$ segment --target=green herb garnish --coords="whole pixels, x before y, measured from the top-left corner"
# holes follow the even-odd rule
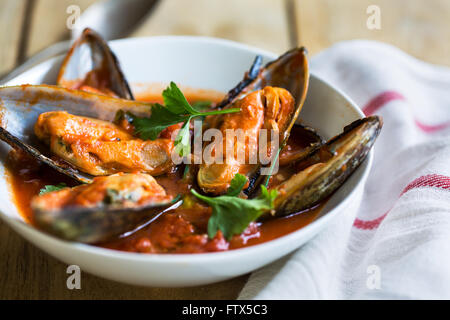
[[[192,107],[198,111],[203,112],[211,108],[212,104],[210,101],[197,101],[192,104]]]
[[[185,122],[189,118],[182,115],[175,114],[169,111],[169,109],[160,104],[157,103],[152,105],[152,112],[150,118],[143,118],[135,116],[131,114],[133,119],[132,123],[135,128],[135,133],[145,140],[156,140],[161,131],[172,125],[177,124],[181,122]]]
[[[187,100],[181,91],[173,81],[169,86],[164,90],[162,94],[164,102],[164,106],[156,103],[152,105],[152,112],[149,118],[138,117],[130,113],[126,113],[130,117],[135,128],[135,133],[145,140],[155,140],[163,129],[175,124],[184,123],[176,138],[174,143],[177,151],[180,156],[185,156],[190,153],[190,134],[189,125],[191,120],[198,117],[231,113],[240,112],[240,108],[233,108],[203,112],[206,106],[211,104],[208,102],[204,102],[191,105]]]
[[[277,195],[277,190],[268,191],[267,188],[261,185],[261,193],[257,198],[251,199],[244,199],[236,197],[241,191],[244,186],[242,177],[247,180],[245,176],[237,174],[232,181],[229,190],[225,196],[211,197],[201,195],[192,188],[191,193],[195,196],[208,204],[212,207],[212,214],[208,222],[208,234],[209,238],[213,238],[216,234],[218,230],[221,230],[226,239],[230,240],[233,235],[241,234],[247,227],[250,223],[258,218],[264,213],[273,209],[273,202]]]
[[[270,168],[269,173],[266,178],[263,184],[267,188],[271,177],[273,174],[274,168],[276,164],[279,160],[278,158],[279,158],[282,148],[281,146],[277,151],[277,152],[273,160],[272,159],[272,164]]]
[[[186,156],[191,153],[190,125],[190,120],[191,120],[193,116],[192,116],[188,118],[188,119],[183,125],[176,137],[174,143],[175,147],[175,151],[181,156]]]
[[[236,174],[230,183],[230,186],[227,191],[226,195],[229,196],[238,196],[246,184],[248,180],[245,175],[240,174]]]
[[[57,185],[47,185],[43,187],[45,188],[40,189],[39,194],[40,195],[42,195],[50,192],[62,190],[61,189],[68,187],[67,186],[65,183],[60,183]]]

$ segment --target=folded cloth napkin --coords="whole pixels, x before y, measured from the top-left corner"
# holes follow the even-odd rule
[[[368,41],[351,41],[337,44],[313,57],[311,63],[312,71],[348,94],[362,109],[366,115],[377,114],[383,116],[384,126],[376,143],[374,162],[364,189],[362,200],[316,237],[292,254],[253,273],[239,296],[240,299],[450,299],[450,69],[424,63],[389,45]]]

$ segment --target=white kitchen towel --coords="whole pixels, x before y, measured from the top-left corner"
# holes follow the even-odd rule
[[[368,41],[351,41],[337,44],[313,57],[311,63],[312,71],[348,94],[362,109],[366,115],[377,114],[383,116],[384,126],[376,143],[374,162],[367,181],[361,203],[355,206],[312,240],[292,254],[253,273],[240,295],[241,299],[450,299],[450,69],[425,63],[416,59],[389,45]]]

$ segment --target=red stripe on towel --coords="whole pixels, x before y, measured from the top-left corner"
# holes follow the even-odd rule
[[[388,212],[386,212],[386,213],[379,217],[373,220],[364,221],[357,218],[355,220],[353,224],[354,227],[359,229],[366,230],[371,230],[377,228],[384,219],[386,216]]]
[[[378,95],[368,102],[364,108],[362,109],[365,115],[371,115],[375,113],[375,112],[386,104],[392,101],[397,100],[406,100],[404,96],[401,94],[395,91],[387,91]]]
[[[421,176],[410,183],[404,188],[400,196],[413,189],[424,187],[433,187],[443,189],[450,189],[450,177],[445,176],[436,174],[431,174],[429,175]],[[353,225],[356,228],[364,230],[372,230],[377,228],[388,214],[390,210],[384,214],[376,219],[364,221],[356,218]]]
[[[371,115],[388,103],[392,101],[399,100],[407,100],[401,93],[394,91],[386,91],[376,96],[368,102],[366,106],[362,109],[365,115]],[[441,124],[433,125],[428,125],[423,123],[417,119],[414,119],[416,126],[422,131],[426,133],[432,133],[450,127],[450,121]]]
[[[412,189],[423,187],[434,187],[444,189],[450,189],[450,177],[445,176],[436,174],[429,174],[431,175],[422,176],[416,179],[405,187],[400,196]]]
[[[444,129],[450,126],[450,121],[448,122],[436,125],[427,125],[420,122],[416,119],[415,118],[415,122],[416,126],[420,128],[423,132],[430,133]]]

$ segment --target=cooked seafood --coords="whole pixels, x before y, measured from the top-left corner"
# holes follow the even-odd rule
[[[133,100],[134,98],[129,85],[120,67],[118,60],[107,44],[96,32],[89,28],[86,28],[78,39],[74,43],[63,61],[57,80],[57,84],[63,87],[71,89],[77,89],[95,93],[99,93],[114,97]]]
[[[81,182],[91,182],[92,176],[71,168],[69,164],[65,164],[50,157],[46,149],[37,140],[34,134],[34,125],[41,113],[52,111],[66,111],[70,114],[84,116],[106,121],[112,121],[119,110],[133,110],[134,114],[145,115],[151,114],[151,108],[149,104],[145,103],[103,96],[86,92],[45,85],[25,85],[21,86],[0,87],[0,100],[2,108],[2,114],[0,132],[0,138],[15,148],[20,148],[32,156],[61,172]]]
[[[234,87],[230,90],[222,100],[216,106],[216,108],[220,109],[225,107],[235,101],[237,96],[238,96],[258,77],[261,70],[262,60],[261,56],[257,55],[249,70],[244,74],[244,78]]]
[[[67,240],[74,240],[82,242],[96,242],[108,239],[123,232],[124,228],[134,228],[139,223],[153,215],[160,213],[160,211],[149,211],[149,209],[169,206],[172,202],[172,197],[166,194],[164,188],[159,185],[152,176],[145,174],[127,174],[119,173],[110,176],[94,178],[92,183],[46,193],[33,198],[31,205],[35,213],[35,223],[41,228],[52,234]]]
[[[366,157],[374,143],[382,127],[382,121],[380,117],[376,116],[369,117],[357,120],[344,128],[343,133],[331,139],[324,146],[315,148],[309,155],[294,165],[299,171],[280,185],[274,188],[278,191],[278,196],[275,200],[275,209],[274,213],[279,216],[286,215],[304,210],[310,208],[319,203],[327,197],[343,184],[346,179],[350,176]]]
[[[307,57],[307,50],[303,47],[291,49],[282,55],[277,59],[267,64],[260,71],[259,68],[261,61],[257,57],[250,70],[239,84],[233,88],[217,106],[219,108],[224,107],[243,97],[247,94],[253,91],[262,89],[267,86],[279,87],[288,90],[294,98],[298,106],[302,105],[306,96],[309,80],[309,69]],[[259,74],[255,77],[256,70],[259,70]],[[298,114],[301,111],[297,110]],[[298,118],[298,115],[293,118]]]
[[[90,118],[71,115],[63,111],[44,112],[39,116],[35,126],[35,135],[49,146],[52,152],[80,170],[95,176],[112,174],[118,172],[143,172],[155,175],[161,174],[171,169],[173,165],[171,158],[171,153],[173,149],[173,141],[169,139],[158,139],[154,141],[146,141],[136,138],[112,123]]]
[[[255,137],[256,142],[247,140],[243,146],[233,141],[226,141],[226,134],[223,143],[225,148],[227,143],[234,143],[234,157],[226,158],[224,164],[201,165],[197,177],[197,181],[202,190],[208,193],[223,194],[230,185],[232,179],[236,173],[242,173],[248,177],[250,190],[248,192],[252,191],[259,174],[260,163],[255,165],[246,165],[238,164],[236,160],[236,153],[239,148],[243,148],[247,158],[259,151],[257,147],[259,133],[262,128],[277,131],[279,136],[279,144],[282,148],[287,140],[292,127],[296,121],[304,103],[309,81],[309,71],[305,48],[297,48],[288,52],[273,62],[266,65],[260,72],[258,76],[244,87],[237,85],[218,106],[228,103],[228,107],[240,107],[242,111],[238,114],[217,116],[210,121],[209,127],[218,128],[224,133],[230,129],[243,129],[246,136]],[[265,155],[273,156],[269,144]]]
[[[46,232],[66,240],[84,242],[127,251],[167,253],[220,251],[267,241],[295,230],[314,220],[324,202],[337,190],[365,159],[381,130],[382,120],[376,116],[360,119],[345,127],[343,133],[325,142],[314,129],[299,124],[298,118],[306,97],[309,80],[308,62],[305,48],[294,48],[261,69],[261,57],[257,57],[243,79],[220,101],[213,101],[210,113],[203,112],[172,83],[163,93],[164,105],[134,101],[133,95],[115,56],[106,43],[94,31],[87,29],[75,43],[65,58],[57,80],[58,86],[21,86],[0,88],[2,115],[0,126],[0,139],[31,156],[42,164],[33,164],[34,160],[20,161],[24,153],[17,152],[12,181],[17,194],[21,194],[18,204],[31,212],[30,222]],[[223,134],[222,146],[209,149],[211,156],[224,154],[223,163],[173,164],[171,155],[178,145],[186,146],[189,154],[192,141],[190,121],[194,118],[204,119],[203,129],[214,128]],[[262,152],[279,159],[280,171],[263,180],[260,172],[265,164],[256,155]],[[258,140],[263,129],[275,130],[278,149],[260,147]],[[229,129],[236,130],[231,140],[226,137]],[[177,127],[181,129],[174,139],[169,138]],[[227,144],[232,146],[231,156],[227,154]],[[204,154],[209,146],[205,143],[202,150]],[[73,186],[65,188],[60,182]],[[65,175],[56,174],[52,168]]]
[[[304,140],[296,141],[291,141],[291,143],[286,145],[281,151],[279,157],[279,166],[286,166],[299,161],[303,159],[310,154],[312,150],[314,150],[318,147],[325,143],[322,137],[312,128],[299,124],[295,124],[292,131],[296,131],[302,136]],[[298,141],[300,145],[296,144]]]
[[[250,156],[258,153],[258,137],[260,129],[275,130],[280,135],[279,139],[283,140],[284,134],[291,121],[291,117],[295,114],[294,109],[294,100],[290,93],[285,89],[269,87],[265,87],[264,89],[253,92],[232,104],[231,107],[236,107],[241,109],[240,113],[222,115],[215,121],[220,123],[214,126],[222,132],[223,138],[223,149],[222,154],[226,155],[226,148],[228,144],[233,146],[233,156],[225,158],[225,163],[202,164],[200,167],[197,180],[200,187],[207,193],[221,194],[225,193],[230,185],[231,181],[237,173],[249,176],[259,168],[259,164],[250,164]],[[243,132],[244,139],[239,139],[236,135],[231,140],[227,134],[227,130],[238,130],[240,128]],[[238,161],[238,153],[241,152],[245,155],[245,161]],[[214,156],[220,150],[212,150]],[[270,151],[270,144],[267,149]]]

